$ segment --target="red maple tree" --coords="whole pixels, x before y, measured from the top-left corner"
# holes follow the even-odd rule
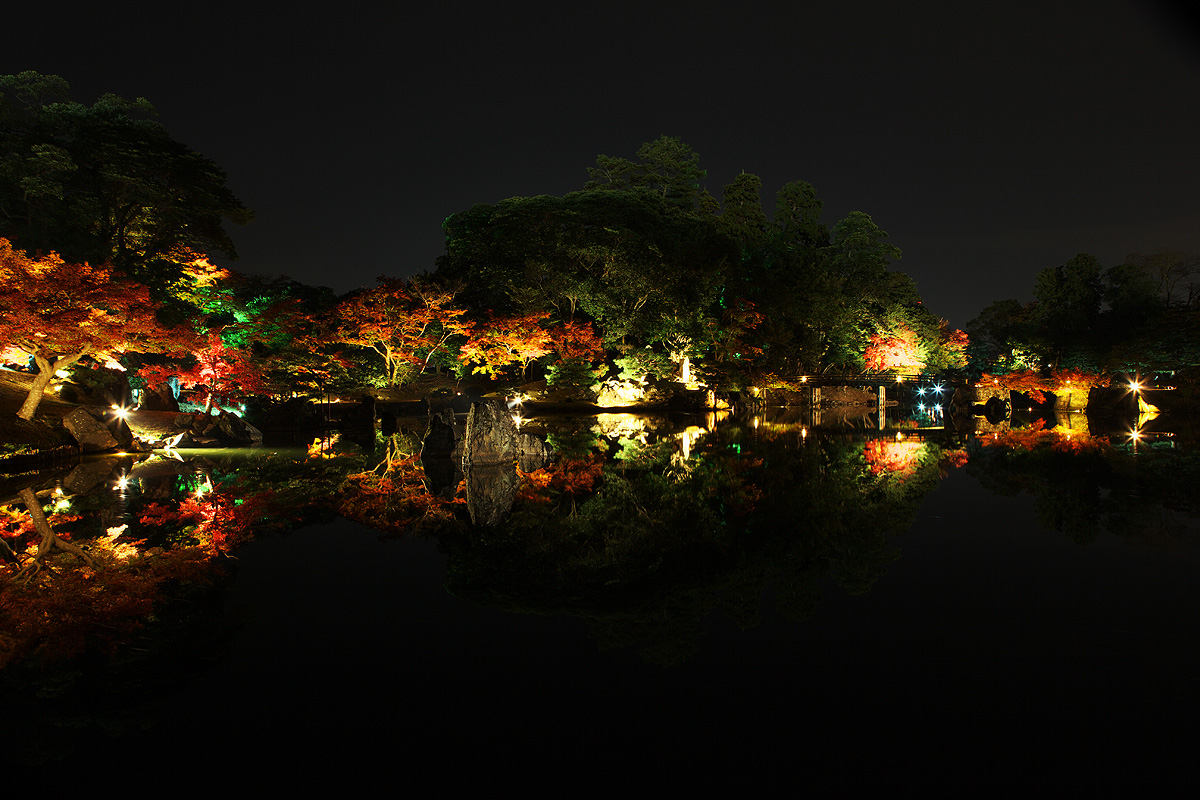
[[[210,413],[214,407],[219,409],[221,403],[241,399],[251,395],[263,393],[266,389],[261,369],[247,352],[226,346],[219,334],[209,333],[205,345],[196,349],[193,353],[194,364],[188,367],[155,365],[143,367],[139,373],[152,386],[175,376],[183,387],[196,390],[198,401],[204,402],[204,413]]]
[[[605,351],[601,337],[596,334],[592,325],[588,322],[564,321],[547,329],[550,349],[557,357],[560,364],[575,360],[589,362],[604,356]]]
[[[447,351],[447,346],[453,337],[470,335],[471,326],[462,317],[466,310],[452,306],[454,292],[414,281],[407,283],[402,280],[382,276],[377,279],[379,285],[359,292],[346,299],[337,310],[341,323],[337,339],[344,343],[371,348],[383,357],[390,386],[402,385],[417,376],[437,353]]]
[[[550,331],[541,325],[549,316],[549,312],[536,312],[528,314],[497,317],[490,314],[487,321],[477,326],[473,334],[461,351],[463,360],[478,363],[473,372],[490,374],[494,379],[500,369],[509,364],[518,363],[524,371],[531,362],[553,351]]]
[[[982,374],[979,383],[985,385],[989,384],[1011,391],[1024,393],[1037,404],[1047,403],[1046,392],[1057,394],[1071,391],[1088,392],[1092,387],[1105,385],[1108,380],[1105,376],[1094,373],[1087,373],[1080,370],[1069,369],[1060,371],[1052,370],[1045,374],[1032,370],[1017,371],[1002,375]]]
[[[870,342],[864,352],[864,364],[871,371],[898,370],[919,371],[926,365],[920,353],[917,335],[910,329],[902,327],[892,333],[881,333],[870,336]]]
[[[102,362],[125,352],[181,353],[187,350],[194,337],[191,331],[164,328],[154,315],[158,305],[151,301],[147,287],[124,279],[109,267],[67,263],[55,253],[33,259],[13,248],[8,240],[0,237],[0,341],[3,361],[26,363],[31,357],[39,371],[17,415],[26,420],[32,419],[45,392],[58,371],[69,368],[86,356]]]

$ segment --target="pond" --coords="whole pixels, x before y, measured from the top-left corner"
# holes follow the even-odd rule
[[[610,416],[525,421],[557,448],[555,462],[488,485],[512,504],[495,525],[472,525],[465,481],[430,495],[410,436],[379,437],[366,449],[327,439],[301,449],[242,454],[193,451],[115,467],[91,498],[71,498],[76,516],[98,520],[113,542],[156,553],[229,547],[222,580],[181,598],[191,578],[175,573],[155,621],[130,633],[112,657],[73,659],[66,668],[6,668],[3,754],[16,765],[86,775],[124,763],[140,776],[248,777],[282,785],[337,775],[352,784],[385,778],[400,787],[510,787],[541,792],[608,787],[636,791],[689,787],[744,792],[776,787],[882,786],[965,787],[1010,794],[1059,778],[1076,787],[1129,775],[1152,784],[1189,761],[1200,697],[1199,464],[1193,441],[1181,436],[1142,439],[1138,453],[1119,432],[1103,435],[1076,424],[967,432],[849,419],[836,428],[780,413],[745,418]]]

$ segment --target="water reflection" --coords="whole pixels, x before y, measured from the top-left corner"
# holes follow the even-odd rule
[[[1018,419],[959,430],[932,427],[890,408],[882,432],[875,417],[830,429],[799,412],[751,417],[543,418],[521,424],[556,447],[551,462],[474,488],[462,472],[439,483],[420,456],[420,433],[378,434],[369,452],[333,436],[287,452],[192,451],[137,461],[90,462],[89,493],[69,492],[66,472],[29,479],[57,527],[95,555],[102,568],[90,571],[64,559],[42,585],[19,587],[0,608],[0,647],[20,703],[6,697],[6,728],[29,721],[5,752],[31,764],[73,736],[77,753],[100,754],[98,732],[125,730],[141,744],[116,751],[153,754],[179,774],[212,742],[268,760],[273,742],[297,761],[315,751],[334,753],[346,730],[366,730],[344,757],[360,756],[366,738],[378,763],[412,743],[410,726],[391,730],[395,719],[419,719],[423,736],[440,742],[474,730],[492,753],[500,745],[541,758],[547,734],[581,744],[588,757],[622,740],[658,758],[663,740],[691,750],[715,741],[726,755],[728,733],[791,766],[806,729],[815,729],[859,769],[864,745],[881,752],[912,742],[905,756],[925,774],[930,748],[958,757],[964,729],[991,756],[1007,747],[1005,770],[1026,758],[1030,736],[1045,730],[1045,751],[1058,760],[1068,739],[1094,757],[1096,743],[1151,738],[1146,712],[1195,700],[1195,630],[1196,438],[1158,418],[1130,440],[1136,420]],[[109,684],[84,675],[85,654],[119,653]],[[473,519],[467,493],[508,509],[500,520]],[[19,507],[3,539],[20,549]],[[360,679],[367,672],[390,677],[365,694]]]
[[[784,409],[740,418],[723,413],[674,417],[625,414],[524,419],[521,430],[544,438],[554,450],[553,460],[461,469],[447,453],[421,455],[422,440],[413,427],[358,444],[333,435],[289,451],[212,450],[167,452],[148,459],[100,458],[85,461],[66,474],[40,476],[37,487],[54,529],[96,551],[102,566],[88,577],[106,585],[132,562],[159,576],[142,591],[146,599],[180,565],[216,564],[254,536],[341,515],[389,533],[437,537],[448,556],[447,586],[457,595],[516,611],[569,614],[584,621],[604,647],[629,646],[662,663],[678,663],[695,653],[704,616],[719,608],[752,627],[762,597],[773,593],[795,620],[815,613],[826,577],[852,593],[868,592],[900,555],[898,544],[924,499],[948,472],[961,467],[998,495],[1031,494],[1040,525],[1084,543],[1106,532],[1147,541],[1191,541],[1195,536],[1200,469],[1193,450],[1162,430],[1161,417],[1101,423],[1074,412],[1034,421],[973,419],[969,430],[948,429],[926,410],[913,407],[874,419],[845,415],[829,428],[826,416]],[[36,541],[12,504],[5,534],[14,571]],[[33,632],[21,645],[8,643],[8,660],[33,652],[52,634]],[[43,592],[61,591],[45,576]],[[127,608],[111,613],[137,619]]]

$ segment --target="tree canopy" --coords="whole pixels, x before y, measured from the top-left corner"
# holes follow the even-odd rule
[[[108,267],[69,263],[53,253],[34,260],[12,247],[8,240],[0,237],[0,342],[4,343],[3,360],[8,362],[33,360],[39,372],[18,416],[31,420],[45,391],[59,370],[70,368],[86,355],[103,364],[126,352],[187,352],[196,341],[191,330],[164,328],[156,317],[157,304],[152,301],[146,286],[124,278]]]
[[[106,93],[90,106],[71,100],[68,83],[60,77],[26,72],[0,77],[0,234],[30,254],[56,252],[69,262],[107,263],[156,287],[177,277],[180,267],[199,253],[236,258],[236,252],[225,223],[246,224],[253,216],[227,186],[225,173],[211,160],[172,138],[166,128],[156,120],[153,106],[144,98],[130,100]]]

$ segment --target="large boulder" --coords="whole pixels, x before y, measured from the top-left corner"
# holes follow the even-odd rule
[[[147,411],[169,411],[176,412],[180,411],[179,403],[170,385],[162,384],[156,387],[147,387],[142,394],[139,409]]]
[[[512,464],[516,458],[516,442],[517,430],[513,417],[502,399],[491,399],[473,403],[468,414],[463,446],[463,465]]]
[[[132,443],[132,434],[126,424],[117,417],[107,421],[108,414],[105,409],[94,407],[81,407],[73,410],[63,418],[63,425],[79,443],[82,452],[98,452],[127,447]]]
[[[238,416],[230,412],[222,410],[216,420],[215,434],[217,439],[227,446],[248,446],[254,443],[254,438],[249,425]],[[258,439],[261,443],[261,434]]]

